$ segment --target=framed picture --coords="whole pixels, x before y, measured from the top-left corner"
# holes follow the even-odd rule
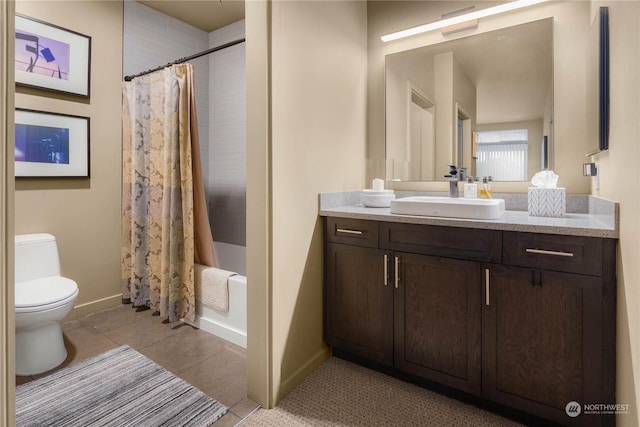
[[[89,118],[55,113],[23,109],[16,109],[15,116],[15,177],[78,177],[85,178],[89,177]]]
[[[25,16],[17,14],[15,20],[15,84],[68,93],[85,97],[89,97],[90,87],[89,77],[90,73],[91,37],[81,34]]]

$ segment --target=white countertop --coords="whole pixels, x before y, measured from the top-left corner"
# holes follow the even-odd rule
[[[390,214],[390,208],[370,208],[360,204],[326,208],[321,208],[319,212],[320,216],[350,218],[391,222],[486,229],[567,235],[608,238],[619,238],[618,222],[611,220],[610,216],[604,215],[569,213],[564,218],[554,218],[529,216],[527,211],[506,211],[502,218],[495,220],[477,220]]]

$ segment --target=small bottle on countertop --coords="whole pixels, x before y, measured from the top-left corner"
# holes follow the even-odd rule
[[[490,184],[487,177],[483,177],[483,182],[480,186],[479,193],[479,197],[483,199],[491,199],[492,197],[492,193]]]
[[[464,184],[464,198],[472,199],[476,199],[478,195],[477,190],[478,192],[478,186],[474,181],[473,177],[469,176],[467,179],[467,183]]]

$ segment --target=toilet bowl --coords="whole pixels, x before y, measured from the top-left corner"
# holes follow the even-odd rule
[[[72,309],[78,293],[77,283],[60,275],[59,257],[55,237],[50,234],[40,233],[40,234],[15,235],[15,313],[16,335],[16,375],[33,375],[45,372],[58,366],[65,361],[67,354],[62,335],[61,322]]]

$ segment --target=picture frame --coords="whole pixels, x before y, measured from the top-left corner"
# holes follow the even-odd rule
[[[15,80],[18,85],[72,94],[86,98],[90,97],[90,79],[91,37],[23,15],[16,14],[15,21]]]
[[[18,179],[22,177],[35,178],[89,178],[89,152],[90,118],[86,117],[34,110],[15,108],[15,175]]]

